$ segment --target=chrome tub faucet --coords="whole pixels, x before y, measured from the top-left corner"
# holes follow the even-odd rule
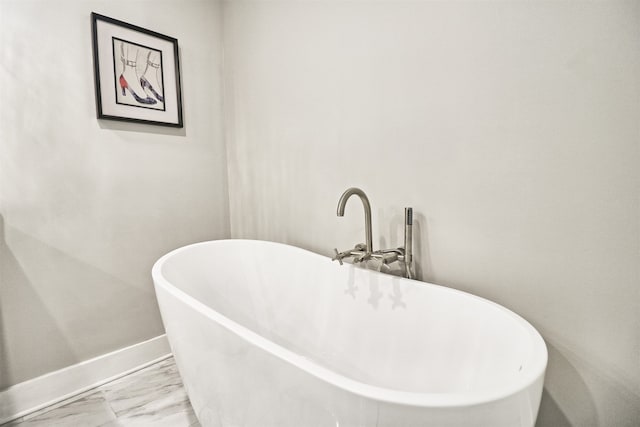
[[[413,209],[410,207],[405,208],[404,233],[404,246],[399,248],[374,251],[373,246],[371,218],[371,208],[369,200],[365,193],[359,188],[351,187],[344,192],[339,200],[337,210],[337,216],[343,217],[346,204],[349,198],[353,195],[357,195],[361,200],[364,208],[365,220],[365,244],[358,244],[351,250],[340,252],[336,249],[334,249],[335,254],[332,260],[337,261],[342,265],[345,258],[351,258],[355,264],[373,258],[380,261],[379,270],[388,265],[394,262],[400,262],[404,264],[405,276],[412,279],[411,267],[412,261],[412,239]]]
[[[345,207],[348,200],[352,195],[357,195],[361,200],[364,208],[365,220],[365,237],[366,241],[365,246],[365,250],[368,255],[373,253],[372,235],[371,214],[371,207],[368,198],[364,192],[360,188],[351,187],[343,193],[339,200],[337,210],[337,216],[342,217],[344,216]]]

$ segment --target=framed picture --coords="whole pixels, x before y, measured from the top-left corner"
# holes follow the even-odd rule
[[[118,120],[176,127],[183,127],[179,60],[177,39],[92,12],[93,49],[97,114],[98,119]]]

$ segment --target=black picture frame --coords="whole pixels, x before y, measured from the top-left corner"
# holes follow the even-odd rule
[[[182,128],[183,121],[178,39],[163,34],[92,12],[91,17],[96,107],[98,119],[114,120]]]

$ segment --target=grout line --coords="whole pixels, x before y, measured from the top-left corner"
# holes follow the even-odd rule
[[[79,400],[95,392],[95,389],[90,389],[64,399],[51,405],[41,408],[27,414],[22,417],[22,421],[27,421],[34,418],[71,403],[77,400]]]
[[[22,422],[29,420],[53,410],[74,402],[95,392],[99,388],[127,376],[132,375],[161,362],[173,356],[174,354],[170,353],[131,369],[123,372],[91,386],[89,388],[81,389],[76,393],[55,403],[35,410],[23,415],[16,419],[8,421],[6,425],[10,426],[18,420]],[[6,424],[0,424],[0,427],[4,426]]]

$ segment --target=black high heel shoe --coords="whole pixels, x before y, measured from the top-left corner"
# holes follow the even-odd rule
[[[119,79],[119,83],[122,91],[122,95],[126,97],[126,90],[127,88],[136,101],[143,104],[152,105],[157,103],[156,100],[148,96],[145,99],[136,94],[136,92],[132,90],[129,86],[127,81],[122,73]]]
[[[164,102],[164,100],[163,95],[162,95],[158,93],[144,76],[140,77],[140,83],[143,89],[148,89],[160,102]]]

